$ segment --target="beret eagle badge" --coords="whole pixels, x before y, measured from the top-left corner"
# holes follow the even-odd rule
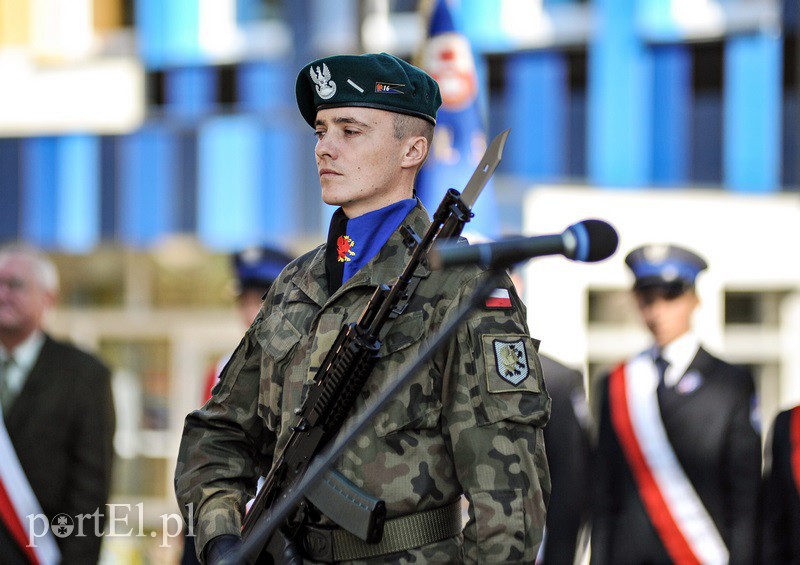
[[[336,92],[336,83],[331,80],[331,73],[326,64],[322,63],[321,70],[319,66],[315,69],[312,65],[309,70],[312,79],[315,84],[315,88],[318,96],[325,100],[330,99]]]

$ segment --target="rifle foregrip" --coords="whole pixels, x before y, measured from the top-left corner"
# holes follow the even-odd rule
[[[361,392],[366,381],[380,358],[377,349],[369,348],[354,343],[349,345],[353,350],[353,362],[339,367],[342,372],[341,379],[341,384],[336,400],[332,405],[330,413],[325,425],[326,429],[335,432],[339,430],[351,411],[357,397]]]

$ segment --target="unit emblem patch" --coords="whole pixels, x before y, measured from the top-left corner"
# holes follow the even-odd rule
[[[525,380],[529,374],[529,369],[527,356],[524,341],[520,340],[510,342],[498,340],[494,340],[495,363],[499,376],[504,380],[516,386]]]

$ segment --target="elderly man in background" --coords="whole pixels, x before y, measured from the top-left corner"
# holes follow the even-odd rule
[[[0,247],[0,405],[2,409],[0,433],[0,563],[6,565],[36,562],[93,563],[98,562],[105,509],[110,489],[115,419],[109,369],[95,357],[71,345],[52,338],[43,329],[45,314],[54,305],[59,285],[57,269],[44,254],[22,246]]]

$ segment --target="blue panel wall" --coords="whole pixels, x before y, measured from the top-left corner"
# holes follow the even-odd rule
[[[119,148],[120,156],[119,168],[118,221],[120,239],[125,243],[138,247],[150,245],[166,234],[176,231],[176,221],[174,208],[178,158],[174,134],[162,126],[150,124],[133,134],[120,138]]]
[[[273,111],[285,106],[294,106],[294,94],[296,70],[289,69],[287,65],[278,62],[266,61],[253,61],[240,64],[237,75],[237,90],[238,94],[237,107],[246,111]]]
[[[586,141],[587,135],[587,95],[586,90],[573,89],[570,93],[568,107],[567,135],[568,143],[566,166],[566,178],[585,178],[587,174],[587,145]]]
[[[502,6],[500,2],[480,0],[459,0],[458,10],[454,10],[454,15],[458,20],[456,24],[457,29],[461,29],[471,42],[474,48],[488,51],[499,50],[510,47],[512,43],[511,39],[504,33],[501,20],[501,12]]]
[[[782,184],[785,186],[796,187],[800,186],[800,127],[800,108],[798,104],[798,96],[795,92],[794,95],[785,97],[783,105],[784,126],[783,130],[782,153]]]
[[[158,119],[129,136],[99,138],[83,135],[0,140],[0,240],[22,237],[42,247],[87,251],[102,238],[145,247],[167,233],[196,231],[211,246],[228,249],[264,239],[286,239],[315,230],[319,224],[319,189],[311,151],[313,139],[294,106],[295,71],[308,60],[352,41],[358,9],[357,0],[339,2],[334,16],[328,0],[286,1],[281,5],[296,41],[294,50],[281,61],[251,60],[236,63],[236,116],[219,116],[219,70],[208,65],[199,39],[200,3],[196,0],[135,0],[137,47],[148,69],[164,68],[164,107],[148,108]],[[782,40],[775,30],[725,36],[724,89],[717,84],[692,92],[692,52],[667,0],[596,0],[585,7],[593,12],[594,31],[588,51],[588,85],[571,93],[566,49],[509,52],[502,84],[493,83],[491,135],[509,125],[513,130],[503,170],[536,181],[555,181],[583,174],[595,186],[632,187],[719,184],[736,191],[765,192],[780,190],[782,182],[796,184],[797,166],[781,175],[781,160],[797,155],[797,92],[782,103]],[[480,84],[487,84],[487,62],[480,54],[513,47],[501,26],[502,3],[482,0],[458,0],[455,14],[476,52]],[[274,7],[255,0],[239,0],[241,21],[251,21]],[[798,9],[783,1],[784,13],[794,18],[784,25],[798,26]],[[542,0],[545,9],[574,0]],[[489,89],[483,88],[480,103],[485,104]]]
[[[158,0],[135,0],[134,5],[136,42],[139,55],[146,66],[157,67],[162,66],[166,58],[168,31],[169,27],[162,9],[162,3]]]
[[[265,126],[260,133],[259,156],[259,191],[261,192],[262,206],[261,218],[259,222],[259,230],[268,240],[276,240],[286,245],[299,234],[297,216],[300,200],[294,181],[294,173],[297,168],[297,156],[301,150],[296,136],[285,129]],[[309,153],[309,159],[313,159],[313,153]],[[319,189],[317,184],[312,190]]]
[[[735,191],[754,192],[778,191],[780,184],[781,94],[782,80],[782,40],[778,34],[767,31],[763,33],[733,36],[727,40],[725,53],[724,146],[724,180],[727,187]]]
[[[57,214],[56,221],[56,243],[59,248],[72,252],[87,252],[99,242],[100,234],[100,145],[98,137],[87,135],[69,135],[57,139],[57,197],[55,204]]]
[[[262,19],[266,16],[267,10],[266,3],[260,0],[236,0],[236,12],[237,22],[241,23],[245,23]]]
[[[30,138],[24,141],[23,162],[24,182],[22,210],[23,214],[23,235],[25,239],[40,247],[48,249],[61,249],[72,252],[86,252],[98,243],[100,235],[100,182],[99,143],[96,137],[84,135]]]
[[[118,159],[117,147],[119,138],[114,136],[102,136],[100,140],[100,226],[101,238],[106,241],[112,241],[116,239],[117,233],[118,185],[117,181]]]
[[[781,13],[786,31],[791,30],[796,32],[800,27],[800,4],[794,0],[780,0],[781,8]]]
[[[286,244],[297,235],[297,212],[300,200],[293,180],[298,146],[293,135],[249,116],[228,116],[206,121],[198,132],[198,219],[197,229],[200,239],[211,248],[228,250],[266,241]]]
[[[552,51],[539,51],[510,56],[507,61],[506,72],[505,106],[513,122],[507,125],[513,128],[513,140],[504,153],[505,164],[504,169],[509,173],[536,180],[555,180],[566,174],[568,104],[569,100],[565,54]]]
[[[196,118],[210,113],[215,109],[217,92],[217,75],[215,67],[209,66],[188,66],[169,69],[164,74],[165,98],[165,109],[168,115],[180,118]]]
[[[676,20],[676,12],[672,4],[672,0],[638,0],[636,7],[636,25],[641,35],[651,41],[670,42],[679,42],[683,41],[685,23],[680,21]]]
[[[691,53],[685,45],[674,44],[653,47],[653,100],[652,183],[659,185],[681,185],[688,181],[690,168],[691,146],[692,74]]]
[[[590,44],[589,59],[587,143],[588,176],[591,183],[602,186],[637,187],[647,184],[650,179],[651,147],[652,73],[651,57],[635,30],[635,0],[599,0],[595,4],[602,32],[595,34]]]
[[[198,132],[198,235],[205,244],[214,249],[231,249],[254,244],[260,237],[260,213],[264,208],[259,182],[259,126],[253,119],[243,116],[216,117],[205,122]]]
[[[168,65],[192,64],[200,62],[203,58],[199,42],[199,2],[195,0],[137,0],[134,2],[137,39],[137,49],[146,66],[150,68],[158,68]]]
[[[21,169],[22,141],[15,138],[0,138],[0,242],[15,240],[19,237],[20,223],[20,189],[22,180]]]
[[[693,150],[691,156],[692,164],[690,178],[694,185],[709,185],[715,187],[720,187],[723,175],[722,156],[723,115],[721,98],[723,93],[711,90],[695,91],[693,99],[691,146]]]
[[[177,230],[183,233],[194,233],[197,228],[197,180],[198,176],[197,143],[197,133],[196,128],[188,128],[176,133],[177,150],[179,161],[177,173],[178,177],[175,187],[175,214]]]
[[[53,137],[36,137],[23,140],[23,192],[22,213],[23,225],[22,234],[24,239],[38,246],[50,248],[56,244],[56,221],[58,217],[55,204],[57,200],[57,138]]]

